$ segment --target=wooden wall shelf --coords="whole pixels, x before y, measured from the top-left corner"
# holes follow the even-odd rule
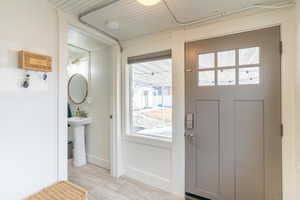
[[[27,70],[41,71],[44,72],[52,72],[52,59],[50,56],[42,55],[26,51],[19,51],[19,64],[20,68]]]

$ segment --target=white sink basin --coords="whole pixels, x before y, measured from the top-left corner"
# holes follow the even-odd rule
[[[68,123],[71,127],[73,130],[74,139],[73,144],[74,142],[73,155],[73,163],[75,167],[80,167],[85,165],[86,164],[87,164],[86,152],[85,143],[85,126],[91,123],[93,119],[89,118],[73,117],[72,118],[68,118]]]
[[[92,119],[91,118],[75,117],[71,117],[73,118],[68,118],[68,123],[71,127],[78,126],[82,126],[90,124],[92,121]]]

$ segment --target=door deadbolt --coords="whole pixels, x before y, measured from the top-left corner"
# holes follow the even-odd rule
[[[188,113],[186,116],[186,124],[185,122],[186,129],[190,130],[194,128],[194,114],[192,113]]]

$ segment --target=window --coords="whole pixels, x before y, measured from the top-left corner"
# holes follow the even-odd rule
[[[260,84],[260,47],[252,47],[250,48],[236,49],[202,54],[198,55],[198,61],[199,65],[198,70],[198,86],[217,86],[241,85],[256,85]]]
[[[229,50],[231,51],[225,51],[216,53],[218,54],[218,67],[222,67],[235,66],[235,62],[236,60],[235,55],[235,51],[233,50]]]
[[[259,47],[253,47],[255,48],[251,48],[239,49],[239,63],[240,65],[244,65],[259,64],[259,57],[260,51]]]
[[[215,72],[213,70],[210,70],[206,71],[200,71],[199,74],[199,86],[208,86],[215,85]]]
[[[129,61],[130,73],[130,96],[129,100],[130,106],[130,133],[148,136],[163,137],[168,138],[172,138],[172,64],[170,56],[157,59],[144,59],[131,63]]]
[[[220,69],[222,70],[218,70],[218,85],[235,85],[236,83],[235,79],[236,79],[235,73],[235,69]]]
[[[240,85],[253,84],[259,84],[259,67],[251,67],[247,68],[240,68],[239,71],[239,83]]]
[[[200,54],[199,57],[199,69],[211,68],[215,66],[215,57],[214,53],[210,53],[206,54]]]

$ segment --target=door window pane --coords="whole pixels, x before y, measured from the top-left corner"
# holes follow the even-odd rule
[[[198,56],[199,68],[200,69],[211,68],[215,67],[215,54],[213,53],[209,53],[207,54],[201,54]]]
[[[131,110],[131,133],[143,135],[165,137],[172,138],[172,68],[171,59],[164,59],[155,61],[131,64],[131,92],[130,96]]]
[[[236,54],[235,50],[232,50],[228,51],[218,52],[218,67],[222,67],[235,66],[236,64]]]
[[[210,70],[208,71],[202,71],[198,72],[198,81],[199,79],[198,85],[201,86],[214,86],[215,84],[215,72],[214,70]]]
[[[218,70],[218,85],[235,85],[236,83],[236,75],[235,71],[237,70],[233,69],[225,69],[223,70]]]
[[[240,68],[239,71],[239,83],[240,85],[253,84],[259,84],[259,67],[251,67],[247,68]]]
[[[239,49],[239,65],[244,65],[259,64],[260,54],[260,48],[258,47],[255,47],[251,48]]]

